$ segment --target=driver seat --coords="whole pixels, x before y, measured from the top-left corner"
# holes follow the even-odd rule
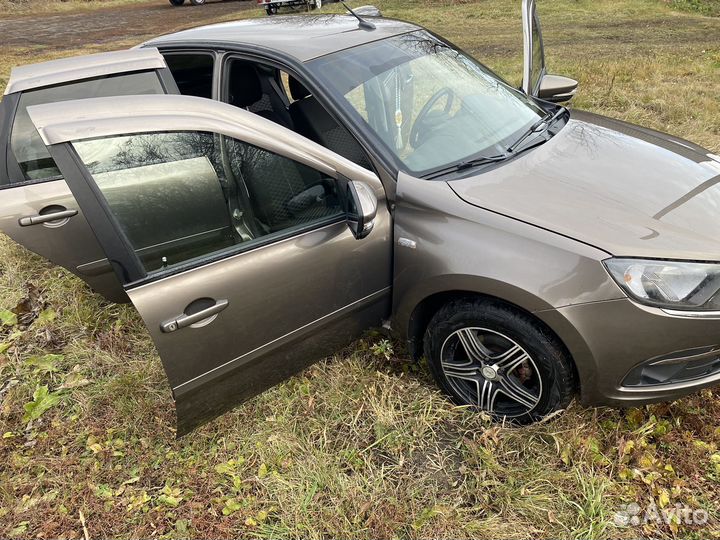
[[[230,71],[228,87],[228,103],[237,107],[242,108],[259,115],[289,129],[293,129],[292,120],[286,108],[271,86],[270,80],[271,74],[266,72],[261,67],[246,61],[238,60],[233,60],[230,65]]]
[[[289,106],[290,115],[297,132],[334,152],[367,169],[372,170],[370,162],[361,146],[345,127],[337,123],[334,119],[310,92],[307,88],[294,78],[289,76],[288,84],[291,96],[294,101]]]

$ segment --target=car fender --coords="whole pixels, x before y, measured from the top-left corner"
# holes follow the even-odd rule
[[[601,261],[609,257],[607,252],[567,237],[489,210],[470,205],[461,200],[445,182],[416,179],[401,173],[398,184],[398,197],[395,210],[395,237],[393,309],[393,328],[401,337],[409,340],[411,351],[418,357],[422,346],[417,342],[433,313],[447,300],[465,295],[480,295],[501,300],[532,314],[550,328],[568,348],[578,364],[591,365],[586,361],[588,352],[576,330],[548,315],[565,306],[625,298],[623,293],[608,274]]]

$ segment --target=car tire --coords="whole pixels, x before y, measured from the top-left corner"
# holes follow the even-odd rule
[[[197,5],[201,5],[205,4],[205,0],[190,0],[191,4],[197,6]]]
[[[278,10],[278,7],[275,5],[271,5],[273,4],[266,6],[266,12],[268,16],[274,15],[277,14]]]
[[[447,303],[432,318],[424,336],[424,352],[433,376],[440,387],[456,403],[487,412],[496,420],[525,424],[531,423],[567,406],[571,400],[575,390],[575,373],[570,360],[562,345],[530,315],[499,301],[485,300],[460,300]]]
[[[185,2],[185,0],[169,0],[172,5],[175,6],[180,6],[184,4]]]

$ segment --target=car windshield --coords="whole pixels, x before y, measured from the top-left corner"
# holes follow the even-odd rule
[[[532,125],[545,115],[544,111],[521,92],[513,88],[475,60],[439,40],[426,31],[418,31],[367,44],[322,57],[309,63],[310,68],[333,93],[344,96],[344,104],[354,116],[358,114],[397,159],[401,168],[419,176],[477,157],[501,154]]]

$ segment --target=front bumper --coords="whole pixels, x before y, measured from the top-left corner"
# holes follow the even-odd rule
[[[642,306],[628,299],[623,299],[589,303],[537,312],[538,316],[556,332],[568,348],[577,366],[580,383],[582,402],[595,405],[632,406],[661,401],[672,400],[709,386],[720,384],[720,318],[688,317],[667,313],[660,309]]]

